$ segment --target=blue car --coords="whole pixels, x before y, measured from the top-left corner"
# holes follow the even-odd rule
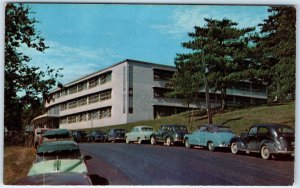
[[[213,124],[206,124],[208,125],[203,125],[198,128],[197,130],[190,134],[185,135],[184,140],[185,145],[188,149],[194,146],[200,146],[207,147],[209,151],[213,151],[217,147],[224,147],[229,148],[231,139],[235,136],[229,127]]]

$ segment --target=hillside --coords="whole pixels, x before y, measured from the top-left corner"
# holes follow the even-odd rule
[[[213,123],[225,125],[231,127],[234,133],[239,134],[247,129],[252,125],[256,123],[281,123],[289,125],[295,128],[295,103],[288,103],[290,104],[268,106],[268,105],[257,107],[246,107],[241,109],[235,110],[228,110],[224,112],[215,112],[213,115]],[[156,131],[161,124],[182,124],[187,126],[190,132],[196,129],[199,125],[207,123],[207,119],[205,113],[207,112],[199,111],[190,111],[190,114],[195,114],[190,118],[191,120],[189,124],[188,112],[180,114],[162,118],[160,119],[144,121],[119,125],[112,126],[103,128],[100,129],[106,131],[112,128],[126,128],[129,132],[132,127],[139,125],[147,125],[152,126]]]

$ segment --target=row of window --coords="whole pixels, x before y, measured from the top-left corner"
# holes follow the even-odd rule
[[[111,94],[112,90],[110,88],[109,90],[105,90],[98,93],[97,93],[90,95],[78,98],[64,103],[60,104],[60,109],[61,111],[78,107],[85,105],[103,101],[111,99]]]
[[[110,81],[111,81],[111,73],[113,72],[109,71],[111,72],[104,73],[96,77],[90,79],[90,80],[82,82],[73,86],[67,88],[63,88],[62,90],[55,93],[53,98],[52,99],[54,102],[55,98],[59,98],[66,95],[75,93],[80,92],[84,90],[96,87],[97,85],[101,85],[106,83]]]
[[[73,123],[86,121],[96,119],[94,120],[99,119],[107,118],[111,117],[111,107],[107,107],[103,108],[91,111],[86,112],[82,112],[80,113],[67,116],[60,118],[60,124],[69,124]]]

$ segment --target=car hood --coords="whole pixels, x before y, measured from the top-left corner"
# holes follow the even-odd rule
[[[27,175],[28,176],[30,176],[40,174],[50,173],[67,172],[75,172],[88,174],[87,168],[84,161],[80,159],[57,159],[55,160],[51,160],[43,161],[36,163],[33,164]]]

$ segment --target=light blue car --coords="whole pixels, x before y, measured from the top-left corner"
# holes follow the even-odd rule
[[[200,146],[207,147],[209,151],[213,151],[217,147],[224,147],[229,148],[231,139],[235,136],[229,127],[213,124],[206,124],[208,125],[203,125],[198,128],[197,130],[190,134],[185,135],[184,139],[185,145],[188,149],[194,146]]]
[[[130,132],[125,134],[126,143],[129,144],[131,142],[138,142],[140,144],[145,141],[149,141],[150,143],[150,137],[153,133],[153,128],[149,126],[136,126],[135,128],[134,126]]]

